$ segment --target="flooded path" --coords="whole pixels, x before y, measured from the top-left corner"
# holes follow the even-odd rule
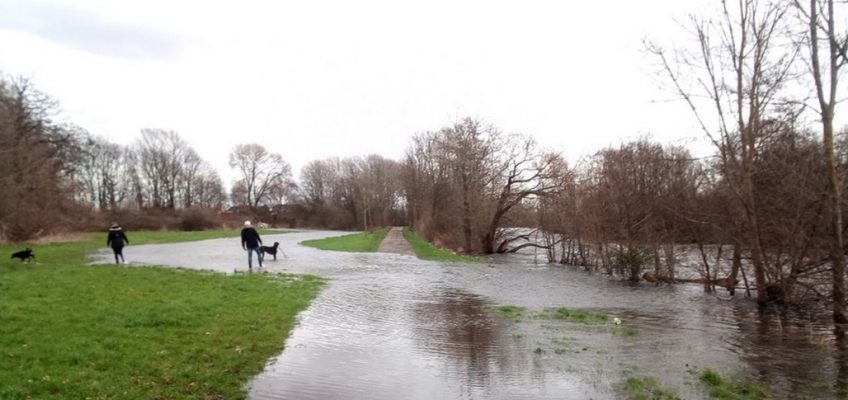
[[[411,255],[380,253],[348,253],[324,251],[297,245],[299,241],[343,234],[348,232],[307,231],[262,237],[267,242],[278,241],[286,255],[264,263],[267,272],[306,273],[329,278],[328,286],[301,316],[281,355],[270,361],[265,370],[249,383],[249,399],[437,399],[620,399],[622,382],[629,376],[652,377],[687,399],[705,397],[687,369],[712,368],[729,375],[737,374],[769,384],[781,398],[835,398],[830,388],[838,378],[848,376],[848,363],[839,362],[827,319],[795,313],[763,316],[752,303],[703,294],[698,286],[637,286],[557,265],[534,264],[532,255],[499,256],[481,264],[457,264],[422,261]],[[125,254],[130,263],[205,269],[229,273],[247,270],[247,260],[237,238],[184,243],[126,247]],[[512,305],[527,308],[528,314],[554,307],[585,308],[620,317],[635,334],[620,334],[606,325],[594,326],[529,316],[509,318],[486,311],[489,305]],[[111,255],[105,251],[97,256],[108,263]]]
[[[414,255],[414,251],[409,243],[403,235],[403,227],[392,227],[378,248],[377,252],[385,253],[389,253],[410,255]]]

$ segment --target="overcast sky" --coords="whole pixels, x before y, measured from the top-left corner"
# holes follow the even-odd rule
[[[665,42],[688,39],[677,21],[703,10],[703,1],[660,0],[554,1],[297,1],[179,2],[171,0],[49,2],[0,0],[0,72],[32,78],[37,88],[59,100],[64,119],[117,143],[130,144],[144,127],[176,130],[229,181],[228,155],[235,144],[259,142],[291,163],[297,177],[300,167],[312,159],[377,154],[400,159],[414,133],[441,128],[467,115],[483,119],[505,131],[532,134],[545,147],[563,151],[570,160],[648,133],[663,143],[688,144],[702,138],[685,106],[663,89],[655,61],[644,52],[643,39]]]

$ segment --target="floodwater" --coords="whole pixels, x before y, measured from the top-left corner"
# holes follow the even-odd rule
[[[631,284],[559,265],[534,264],[532,254],[497,256],[482,264],[428,262],[406,255],[322,251],[298,245],[299,241],[336,235],[347,232],[309,231],[263,236],[265,242],[279,241],[282,252],[276,261],[267,258],[263,271],[318,275],[328,278],[328,285],[300,317],[281,354],[269,361],[264,371],[249,383],[249,399],[622,399],[622,385],[627,377],[651,377],[686,399],[706,397],[690,369],[711,368],[726,374],[766,383],[780,398],[836,398],[834,384],[848,380],[848,362],[837,349],[826,313],[791,311],[762,313],[752,302],[720,295],[705,295],[699,285],[652,286]],[[247,271],[245,255],[237,238],[162,245],[130,246],[124,249],[128,262],[138,265],[166,265],[231,273]],[[555,307],[584,308],[622,318],[624,330],[611,324],[585,325],[533,316]],[[486,310],[491,305],[509,305],[527,308],[517,320]],[[96,254],[101,262],[111,261],[111,251]]]

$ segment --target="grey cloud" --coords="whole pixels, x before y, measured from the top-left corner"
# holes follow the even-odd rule
[[[85,51],[101,55],[133,59],[166,59],[174,57],[179,54],[186,43],[184,39],[150,27],[136,26],[113,22],[87,10],[63,5],[28,4],[24,2],[13,6],[0,4],[0,29],[31,33],[50,41]]]

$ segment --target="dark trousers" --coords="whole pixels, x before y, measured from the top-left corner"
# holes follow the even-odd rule
[[[124,246],[118,246],[116,247],[112,247],[114,253],[116,264],[120,264],[120,262],[124,261],[124,257],[122,253],[123,247]],[[120,256],[120,261],[119,259]]]

